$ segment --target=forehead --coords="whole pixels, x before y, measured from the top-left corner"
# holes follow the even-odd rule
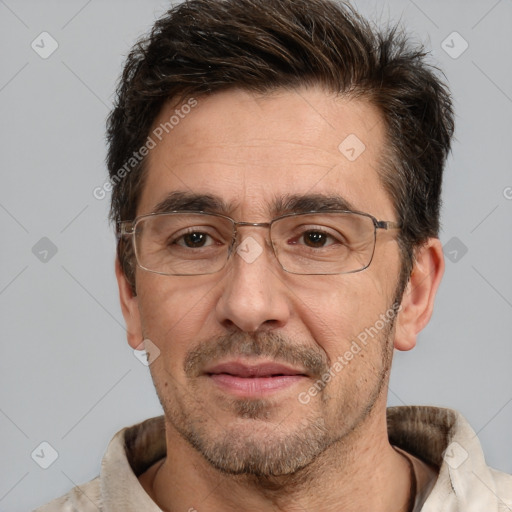
[[[236,89],[188,101],[192,108],[168,104],[162,109],[149,135],[156,144],[147,157],[145,182],[137,214],[151,213],[170,194],[209,195],[217,199],[225,214],[267,218],[274,213],[277,204],[284,204],[291,197],[339,198],[352,208],[388,218],[393,214],[392,204],[380,181],[379,172],[385,140],[385,131],[379,112],[368,101],[337,97],[320,89],[279,90],[265,96]]]

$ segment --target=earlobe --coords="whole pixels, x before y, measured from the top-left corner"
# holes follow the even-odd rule
[[[130,346],[135,349],[140,346],[143,339],[140,316],[138,305],[138,297],[133,294],[133,290],[122,269],[118,258],[116,256],[115,267],[115,271],[118,284],[120,303],[123,316],[125,320],[127,332],[127,339]]]
[[[415,261],[409,281],[402,298],[402,308],[397,318],[394,345],[396,349],[406,351],[414,348],[418,334],[428,323],[432,315],[435,297],[444,272],[444,258],[441,243],[438,238],[430,238],[415,251]]]

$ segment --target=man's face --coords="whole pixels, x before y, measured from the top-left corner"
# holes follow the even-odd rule
[[[239,227],[240,242],[252,237],[250,248],[264,249],[254,260],[234,251],[226,267],[216,274],[195,276],[163,276],[136,268],[135,316],[140,315],[141,336],[157,346],[161,354],[149,367],[172,435],[189,442],[216,467],[227,472],[250,472],[263,475],[287,474],[307,465],[329,446],[344,439],[367,419],[375,404],[385,405],[385,391],[392,350],[393,320],[382,321],[394,303],[400,271],[400,257],[395,234],[379,229],[373,262],[365,271],[340,275],[295,275],[282,270],[269,245],[267,227]],[[229,207],[221,212],[237,221],[268,222],[277,214],[272,210],[275,200],[298,196],[338,196],[357,210],[369,213],[380,220],[396,220],[395,210],[379,179],[378,171],[385,142],[384,128],[377,110],[364,101],[336,98],[317,88],[297,91],[280,91],[264,97],[241,91],[229,91],[198,99],[198,105],[174,127],[149,154],[146,180],[137,215],[148,214],[171,193],[214,196]],[[153,126],[168,121],[176,107],[165,107]]]

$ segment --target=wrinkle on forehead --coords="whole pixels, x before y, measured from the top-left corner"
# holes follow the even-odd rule
[[[380,217],[382,213],[395,211],[388,208],[390,203],[380,182],[378,171],[385,136],[379,111],[364,99],[339,98],[321,91],[312,89],[296,94],[292,91],[277,92],[260,98],[251,93],[240,91],[227,91],[198,99],[198,106],[171,131],[163,136],[162,141],[148,155],[148,178],[143,196],[143,213],[147,213],[166,193],[176,190],[205,193],[214,193],[230,201],[236,199],[239,203],[241,215],[261,215],[268,219],[270,198],[277,193],[313,193],[342,195],[358,209]],[[367,148],[356,161],[348,161],[338,147],[349,134],[357,134]],[[161,112],[160,120],[164,120],[171,112]]]
[[[218,148],[242,145],[266,145],[277,142],[320,150],[325,150],[326,134],[332,137],[333,143],[330,149],[335,152],[347,125],[357,124],[363,131],[374,132],[375,127],[381,125],[382,117],[379,111],[367,99],[336,95],[319,88],[303,89],[279,89],[263,95],[237,89],[218,92],[211,95],[198,97],[198,106],[178,124],[172,131],[173,138],[179,140],[174,149],[200,145],[207,149],[213,141],[213,146]],[[172,111],[164,107],[155,122],[155,126],[166,121]],[[182,130],[189,123],[195,124],[193,130]],[[377,144],[380,133],[371,133]],[[320,144],[310,143],[316,139]],[[367,139],[367,146],[373,143]]]

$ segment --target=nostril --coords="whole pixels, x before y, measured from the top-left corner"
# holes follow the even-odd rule
[[[220,323],[228,331],[234,330],[236,327],[235,323],[231,320],[227,318]]]

